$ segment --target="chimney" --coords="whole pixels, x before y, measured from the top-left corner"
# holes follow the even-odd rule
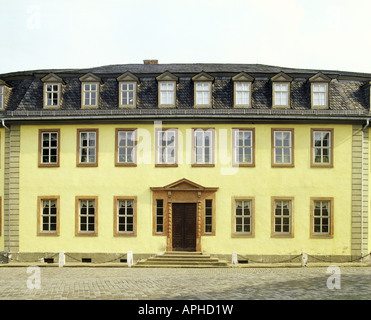
[[[158,64],[158,60],[143,60],[144,64]]]

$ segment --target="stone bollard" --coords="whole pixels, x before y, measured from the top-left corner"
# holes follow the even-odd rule
[[[133,264],[133,252],[131,251],[127,251],[127,263],[128,267],[131,267]]]
[[[65,253],[64,251],[60,251],[59,254],[59,264],[58,262],[59,267],[63,267],[65,263]]]
[[[307,253],[303,252],[302,251],[301,266],[303,267],[307,267],[308,261],[308,257]]]
[[[238,263],[237,252],[232,252],[232,267],[237,267]]]

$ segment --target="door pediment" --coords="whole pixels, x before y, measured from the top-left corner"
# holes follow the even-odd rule
[[[152,190],[157,191],[208,191],[215,191],[219,188],[213,188],[205,187],[194,182],[190,180],[184,178],[167,185],[163,187],[155,187],[151,188]]]

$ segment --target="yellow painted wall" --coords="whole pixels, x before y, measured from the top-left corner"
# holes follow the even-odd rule
[[[178,128],[184,151],[177,168],[154,168],[154,125],[136,126],[143,129],[143,133],[151,138],[151,163],[133,167],[114,167],[115,128],[134,128],[133,124],[127,125],[106,125],[21,126],[20,189],[20,251],[29,252],[57,251],[80,252],[125,252],[130,249],[137,253],[152,253],[164,251],[166,247],[166,237],[152,236],[152,204],[150,187],[164,186],[182,178],[186,178],[207,187],[219,187],[216,196],[216,236],[202,236],[202,250],[206,252],[226,254],[236,251],[241,254],[299,254],[303,251],[313,254],[349,255],[351,248],[351,161],[352,127],[347,125],[280,125],[274,124],[238,125],[164,125],[164,127]],[[212,168],[193,168],[187,161],[186,147],[190,151],[190,136],[187,137],[187,129],[198,127],[212,127],[216,129],[216,166]],[[137,238],[113,237],[113,196],[137,196],[138,203],[137,224]],[[310,239],[310,197],[334,197],[334,239]],[[244,127],[255,128],[256,168],[240,168],[233,171],[231,167],[231,128]],[[241,239],[231,237],[231,199],[235,196],[255,197],[255,238]],[[294,218],[294,237],[287,239],[271,238],[271,196],[286,196],[295,197]],[[295,168],[271,168],[271,127],[295,128]],[[310,128],[334,128],[334,169],[310,168]],[[60,237],[37,236],[37,196],[60,195]],[[75,236],[75,196],[98,196],[98,237]],[[99,166],[95,168],[76,167],[76,128],[99,128]],[[60,154],[60,168],[38,168],[38,131],[40,129],[60,128],[61,136]],[[148,141],[140,138],[139,144],[143,145]],[[227,146],[219,146],[225,139]]]
[[[6,209],[4,205],[4,174],[5,160],[4,162],[5,156],[5,129],[1,127],[0,132],[0,156],[1,154],[0,161],[0,182],[1,180],[0,187],[0,195],[1,199],[0,218],[0,251],[4,251],[4,235],[5,215],[5,211]]]

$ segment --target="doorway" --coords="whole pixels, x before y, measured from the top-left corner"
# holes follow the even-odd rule
[[[197,207],[196,203],[172,203],[172,218],[173,222],[172,231],[172,241],[173,251],[196,251],[196,223]]]

